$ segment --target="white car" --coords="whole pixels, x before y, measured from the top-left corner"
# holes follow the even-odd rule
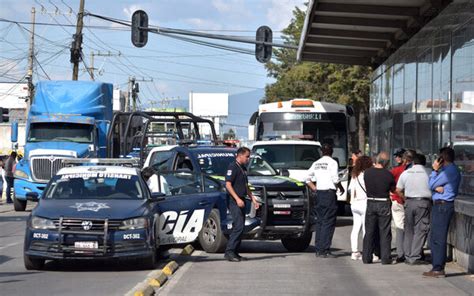
[[[321,157],[321,145],[318,141],[296,140],[274,140],[270,141],[259,141],[254,144],[251,151],[260,155],[272,165],[275,169],[282,170],[288,170],[290,177],[300,181],[304,182],[308,170],[314,162]]]
[[[252,152],[260,155],[276,169],[280,171],[280,173],[288,171],[289,177],[302,182],[306,182],[307,171],[315,161],[319,159],[322,155],[320,142],[316,141],[302,140],[273,140],[269,141],[256,141],[252,147]],[[340,167],[339,176],[345,192],[342,195],[338,190],[338,201],[342,202],[346,202],[347,198],[347,193],[348,177],[347,168]],[[343,149],[339,148],[333,148],[333,157],[341,161],[345,159],[345,154]]]

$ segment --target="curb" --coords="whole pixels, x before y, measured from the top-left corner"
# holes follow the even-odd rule
[[[145,281],[145,283],[141,284],[139,288],[133,292],[132,296],[150,296],[156,294],[155,289],[162,287],[168,281],[169,277],[177,271],[179,267],[178,263],[175,261],[170,261],[160,270],[156,270],[156,271],[151,273],[151,274]],[[191,255],[194,251],[194,249],[191,245],[187,245],[181,252],[180,255],[184,255],[187,256]]]
[[[176,272],[176,271],[179,267],[179,265],[175,262],[177,261],[170,261],[162,270],[162,272],[167,276],[169,276]]]
[[[189,256],[190,255],[194,252],[194,247],[192,245],[188,245],[182,250],[181,255]]]

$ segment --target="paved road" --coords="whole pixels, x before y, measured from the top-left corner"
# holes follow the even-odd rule
[[[133,264],[122,264],[103,262],[93,264],[74,261],[63,263],[49,262],[44,271],[27,271],[23,266],[23,256],[22,258],[25,221],[30,212],[17,212],[11,211],[11,205],[0,205],[0,295],[7,295],[123,295],[144,279],[150,271],[144,270],[134,270]]]
[[[223,260],[222,254],[207,254],[199,250],[191,257],[180,258],[181,267],[165,286],[158,291],[159,295],[206,295],[210,294],[255,295],[435,295],[467,295],[474,292],[474,278],[465,274],[454,265],[450,265],[448,271],[451,275],[445,279],[423,279],[420,274],[430,266],[409,267],[403,264],[384,266],[378,264],[364,265],[360,262],[351,261],[349,257],[349,234],[351,222],[350,218],[341,218],[335,234],[334,243],[335,251],[340,257],[333,259],[314,258],[312,246],[306,253],[288,253],[278,241],[244,241],[243,251],[251,260],[239,263],[231,263]],[[151,271],[135,270],[133,264],[100,263],[92,264],[84,262],[48,263],[44,271],[26,271],[23,266],[22,252],[25,221],[29,213],[18,213],[11,211],[9,206],[0,205],[0,295],[123,295],[145,279]]]
[[[465,274],[454,265],[450,265],[446,271],[451,275],[444,279],[422,278],[421,273],[428,270],[430,266],[408,266],[404,264],[386,265],[377,264],[365,265],[360,261],[351,261],[349,255],[349,234],[352,223],[350,218],[340,218],[333,242],[334,252],[340,257],[333,259],[316,258],[313,253],[314,247],[305,253],[287,253],[279,242],[266,242],[244,241],[242,254],[249,257],[249,261],[236,263],[224,261],[221,254],[215,254],[211,255],[200,252],[194,254],[193,261],[184,264],[170,282],[159,291],[159,295],[318,295],[444,295],[474,295],[474,277]]]

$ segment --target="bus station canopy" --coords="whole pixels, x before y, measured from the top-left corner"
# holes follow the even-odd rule
[[[452,0],[321,0],[310,0],[297,54],[298,61],[306,61],[355,65],[364,65],[376,67],[381,64],[402,45],[407,41],[432,19],[438,15]]]

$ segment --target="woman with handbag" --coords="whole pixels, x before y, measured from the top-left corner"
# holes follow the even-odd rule
[[[367,205],[367,197],[364,180],[364,171],[373,166],[373,162],[371,158],[367,156],[362,156],[357,158],[351,174],[352,177],[349,185],[351,208],[353,215],[353,226],[351,234],[351,247],[352,251],[351,260],[361,260],[362,256],[359,250],[358,245],[359,235],[361,228],[364,236],[365,234],[365,216]]]

